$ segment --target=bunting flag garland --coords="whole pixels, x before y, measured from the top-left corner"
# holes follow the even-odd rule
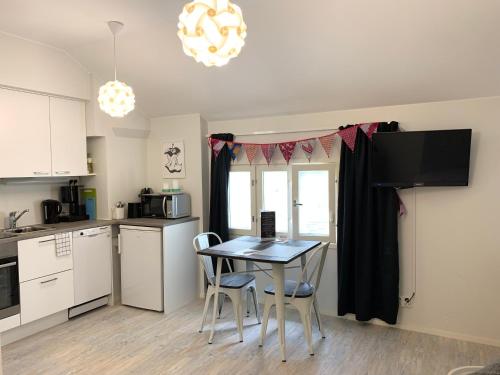
[[[354,151],[358,126],[351,126],[346,128],[339,131],[338,134],[342,139],[351,151]]]
[[[276,148],[276,144],[261,144],[261,150],[265,158],[268,165],[270,164],[272,157]]]
[[[228,142],[228,146],[230,153],[231,158],[234,162],[237,159],[242,147],[242,145],[243,144],[239,143]]]
[[[220,140],[211,138],[210,141],[210,142],[214,156],[217,158],[220,152],[226,143],[225,141]]]
[[[373,133],[377,132],[377,131],[379,124],[380,123],[366,123],[368,124],[363,124],[359,126],[369,139],[371,140]]]
[[[278,146],[287,164],[293,157],[297,144],[299,145],[308,161],[310,161],[315,147],[316,140],[319,141],[328,158],[332,155],[335,137],[337,134],[352,152],[356,144],[357,131],[359,127],[367,137],[371,140],[373,134],[377,132],[380,123],[376,122],[372,123],[366,123],[353,125],[323,136],[295,140],[278,143],[257,143],[233,142],[225,141],[209,137],[207,142],[216,159],[224,146],[227,145],[232,160],[236,161],[242,149],[244,149],[246,153],[248,161],[251,165],[255,158],[260,147],[268,166],[270,164],[275,151]]]
[[[250,164],[252,164],[252,162],[255,158],[257,152],[258,146],[257,144],[244,144],[245,151],[247,156],[247,158]]]
[[[324,150],[328,158],[330,157],[333,147],[334,137],[336,133],[332,133],[334,134],[329,134],[318,138],[318,139],[323,147]]]
[[[287,163],[288,164],[293,155],[294,151],[295,151],[296,141],[291,141],[289,142],[279,143],[279,148],[284,158]]]
[[[308,160],[310,162],[314,148],[314,139],[310,139],[312,140],[308,140],[300,141],[300,146],[305,156]]]

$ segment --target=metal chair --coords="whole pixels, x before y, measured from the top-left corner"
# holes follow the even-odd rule
[[[251,274],[241,273],[233,273],[229,260],[225,259],[231,273],[221,274],[219,293],[223,295],[227,295],[230,299],[233,305],[233,309],[239,335],[240,342],[243,342],[243,294],[247,295],[247,291],[250,290],[253,297],[255,312],[258,323],[261,323],[258,307],[255,276]],[[197,254],[205,272],[208,282],[205,303],[201,326],[199,332],[202,333],[211,298],[215,293],[215,275],[211,257]],[[216,233],[210,232],[198,234],[193,240],[193,246],[196,252],[209,247],[209,236],[212,235],[216,237],[221,244],[222,242],[221,238]],[[219,304],[220,310],[223,304]]]
[[[297,280],[285,280],[284,290],[285,294],[285,304],[289,304],[294,306],[299,311],[300,317],[304,327],[304,331],[310,355],[314,355],[312,344],[311,310],[314,308],[319,330],[320,330],[323,339],[325,337],[322,326],[318,303],[317,304],[316,296],[320,283],[322,272],[330,242],[320,244],[316,249],[315,248],[312,252],[304,266],[302,272]],[[271,307],[275,305],[275,286],[271,284],[265,288],[265,301],[263,315],[263,323],[261,329],[260,342],[259,346],[263,346],[265,336]],[[318,258],[317,255],[321,255],[307,278],[308,269],[314,259]],[[314,284],[310,283],[316,273],[317,274]]]

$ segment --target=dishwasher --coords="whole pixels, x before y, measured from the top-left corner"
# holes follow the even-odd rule
[[[110,226],[99,227],[76,231],[73,232],[73,262],[74,284],[74,294],[75,306],[70,311],[70,317],[75,316],[108,303],[108,297],[111,293],[112,289],[112,239]]]

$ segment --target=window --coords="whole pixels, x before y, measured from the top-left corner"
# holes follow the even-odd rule
[[[259,214],[263,210],[276,212],[276,228],[277,236],[282,236],[298,239],[323,240],[335,241],[335,234],[335,165],[331,163],[324,164],[308,164],[284,165],[232,166],[229,181],[229,224],[232,235],[260,235]]]
[[[237,234],[255,234],[254,194],[254,171],[250,168],[234,166],[231,169],[229,176],[228,203],[229,215],[229,227],[232,233]]]
[[[289,232],[289,195],[288,188],[289,184],[288,177],[288,171],[286,166],[257,166],[258,208],[258,212],[263,211],[276,211],[276,233],[286,236]]]
[[[293,206],[294,238],[315,239],[334,238],[335,230],[335,217],[333,208],[334,204],[334,193],[335,181],[333,165],[329,164],[322,165],[293,165]]]

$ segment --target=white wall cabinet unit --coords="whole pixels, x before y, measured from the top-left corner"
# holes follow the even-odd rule
[[[21,324],[25,324],[68,308],[74,305],[73,260],[72,254],[56,256],[55,235],[50,235],[42,237],[20,241],[18,243],[20,294]]]
[[[51,175],[51,148],[49,114],[49,97],[35,94],[5,89],[0,89],[0,161],[0,178],[19,177],[42,177]]]
[[[81,176],[87,174],[87,165],[86,160],[87,156],[86,137],[85,103],[80,101],[50,97],[50,125],[51,137],[52,159],[52,176]]]

